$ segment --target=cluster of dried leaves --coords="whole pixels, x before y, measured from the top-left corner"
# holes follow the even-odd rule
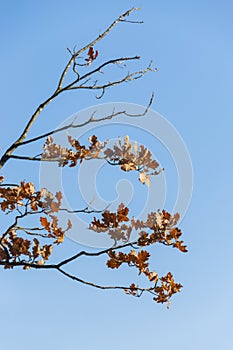
[[[148,289],[154,295],[154,300],[159,303],[168,302],[172,295],[180,291],[182,287],[180,283],[175,283],[173,276],[170,272],[165,276],[159,278],[158,274],[154,271],[149,271],[149,263],[150,253],[140,248],[152,245],[156,243],[161,243],[167,246],[171,246],[178,249],[182,252],[187,252],[187,249],[180,238],[182,234],[181,230],[176,227],[179,217],[178,213],[173,216],[164,210],[161,212],[155,212],[149,213],[146,221],[131,219],[128,218],[129,209],[121,203],[116,213],[107,211],[103,212],[101,221],[95,217],[90,226],[90,229],[98,233],[103,232],[107,233],[115,242],[115,246],[119,245],[119,240],[125,243],[130,241],[130,235],[134,229],[137,233],[138,239],[128,244],[140,250],[132,250],[128,253],[118,252],[112,250],[108,252],[109,258],[107,262],[107,266],[112,269],[117,269],[123,264],[136,267],[139,275],[144,274],[152,284],[153,286]],[[125,293],[140,297],[142,291],[134,282],[129,288],[125,289]]]
[[[114,144],[112,148],[107,148],[108,140],[102,142],[93,134],[89,139],[90,146],[81,145],[77,139],[72,139],[72,137],[68,135],[68,141],[73,148],[67,148],[60,145],[56,144],[51,136],[48,137],[43,148],[42,160],[46,161],[57,161],[60,166],[64,167],[65,165],[69,165],[69,167],[74,167],[79,163],[81,164],[83,160],[97,159],[98,158],[104,159],[111,165],[118,165],[120,169],[126,172],[133,171],[139,171],[139,181],[148,186],[150,185],[150,175],[157,175],[164,169],[159,169],[159,163],[155,160],[153,160],[151,152],[143,145],[138,145],[136,142],[132,143],[127,135],[123,140],[119,138],[119,140]]]
[[[149,213],[145,221],[129,217],[129,208],[121,203],[115,213],[105,209],[99,218],[94,217],[88,228],[97,233],[106,233],[114,242],[113,247],[103,251],[108,255],[107,268],[117,269],[123,264],[134,267],[138,269],[138,275],[144,275],[150,284],[149,288],[142,288],[134,283],[124,289],[127,294],[139,297],[145,291],[152,293],[155,301],[159,303],[169,302],[172,295],[180,291],[183,285],[175,282],[170,272],[160,278],[156,271],[149,269],[150,252],[142,248],[158,243],[178,249],[182,252],[188,251],[180,238],[182,234],[181,230],[176,226],[179,219],[179,214],[172,215],[164,210]],[[18,265],[23,265],[24,270],[31,267],[44,265],[51,255],[54,244],[59,244],[63,242],[66,232],[73,227],[69,219],[65,229],[58,226],[58,218],[54,214],[59,212],[61,208],[62,195],[60,191],[54,195],[45,189],[36,192],[33,183],[22,182],[17,186],[9,187],[1,185],[0,190],[0,206],[2,211],[9,213],[15,211],[17,215],[15,221],[2,235],[0,241],[0,262],[6,268],[11,268]],[[67,136],[72,148],[65,148],[55,143],[52,137],[48,137],[43,148],[42,160],[49,160],[58,162],[59,166],[65,166],[74,167],[86,160],[97,159],[105,159],[109,164],[119,166],[122,171],[138,171],[140,183],[150,185],[150,175],[156,175],[160,173],[158,162],[152,158],[151,152],[145,147],[131,142],[128,136],[117,141],[112,148],[107,148],[108,141],[102,142],[93,134],[89,139],[89,146],[82,145],[77,139]],[[19,225],[20,220],[33,214],[40,214],[38,227],[25,228]],[[130,247],[135,248],[127,252],[119,251],[120,247],[125,249]],[[44,244],[45,239],[53,240],[51,244]],[[132,242],[132,233],[138,238]],[[3,176],[0,180],[4,181]]]
[[[159,163],[155,160],[152,159],[152,155],[148,148],[143,145],[139,145],[135,142],[131,143],[128,135],[122,140],[120,139],[114,144],[112,149],[109,148],[104,151],[105,156],[108,162],[113,165],[119,165],[121,170],[128,172],[134,170],[140,172],[139,178],[140,182],[149,186],[150,184],[150,175],[158,175],[164,169],[159,169]]]
[[[164,210],[156,212],[149,213],[146,220],[135,220],[134,217],[130,220],[128,217],[129,209],[122,204],[119,205],[116,213],[107,210],[102,213],[102,219],[97,219],[95,216],[89,227],[92,230],[96,232],[106,232],[115,242],[119,243],[119,241],[125,242],[129,241],[132,230],[136,231],[138,236],[137,245],[141,247],[148,246],[156,243],[160,243],[177,248],[182,252],[187,252],[186,247],[180,239],[182,232],[176,225],[180,217],[178,213],[172,216],[172,215]]]
[[[71,223],[69,219],[65,230],[58,225],[58,218],[53,214],[59,211],[61,204],[62,196],[61,192],[57,192],[54,196],[44,188],[39,191],[35,191],[34,183],[21,181],[20,185],[11,187],[7,186],[0,186],[0,204],[1,210],[7,214],[16,213],[14,221],[0,237],[0,259],[5,268],[11,268],[15,265],[24,263],[25,270],[31,266],[28,264],[36,264],[40,265],[44,264],[45,260],[48,260],[52,252],[53,245],[62,243],[65,236],[65,232],[71,228]],[[21,225],[20,221],[37,214],[38,220],[38,225],[29,228]],[[40,241],[43,242],[49,239],[53,242],[50,244],[45,244],[41,245]],[[4,182],[4,177],[1,177],[1,182]]]
[[[51,136],[48,137],[43,148],[42,160],[46,160],[57,161],[59,166],[64,167],[65,165],[69,165],[69,167],[75,167],[78,163],[82,163],[84,159],[87,160],[98,158],[100,157],[100,155],[107,143],[107,141],[102,144],[95,135],[91,136],[89,139],[90,146],[86,147],[85,145],[81,145],[77,139],[73,139],[69,134],[68,137],[68,141],[73,148],[65,148],[60,145],[56,144]]]
[[[104,251],[108,256],[107,267],[113,269],[117,269],[123,264],[134,267],[138,269],[138,275],[143,274],[149,281],[150,287],[144,289],[133,283],[129,287],[124,289],[127,294],[139,297],[145,291],[152,293],[155,301],[159,303],[169,302],[172,295],[180,291],[183,285],[175,282],[173,277],[170,272],[165,276],[159,277],[156,271],[149,269],[150,264],[149,259],[151,254],[146,250],[141,248],[150,246],[156,243],[160,243],[178,249],[182,252],[187,252],[186,247],[180,239],[182,234],[180,229],[176,226],[179,219],[179,214],[172,215],[164,210],[150,213],[145,221],[133,218],[129,219],[129,208],[120,203],[116,212],[111,212],[108,210],[103,210],[101,219],[94,217],[89,227],[89,229],[97,233],[106,233],[115,242],[114,246]],[[44,188],[39,191],[35,191],[35,186],[31,183],[21,182],[20,185],[11,187],[1,185],[0,190],[0,206],[2,211],[8,213],[16,212],[17,214],[13,223],[2,235],[0,239],[0,261],[4,268],[12,268],[15,266],[21,266],[25,269],[32,267],[44,265],[50,258],[54,245],[62,243],[66,233],[72,226],[71,221],[68,220],[66,229],[59,227],[56,214],[61,208],[62,196],[61,192],[57,192],[54,196]],[[39,226],[27,228],[19,224],[19,220],[34,214],[39,214]],[[128,248],[135,247],[128,252],[118,251],[121,248]],[[134,242],[130,240],[133,230],[137,238]],[[48,239],[53,241],[49,244],[42,243]],[[0,181],[3,182],[5,178],[1,177]],[[92,139],[92,146],[94,143],[94,139]]]

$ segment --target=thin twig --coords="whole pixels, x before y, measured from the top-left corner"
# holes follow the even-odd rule
[[[137,24],[144,24],[144,21],[139,21],[125,20],[120,20],[120,22],[123,22]]]
[[[152,93],[150,100],[148,104],[143,113],[136,114],[132,114],[128,113],[124,110],[123,111],[115,112],[114,111],[109,115],[96,119],[95,120],[92,113],[91,117],[88,120],[82,123],[78,124],[74,124],[74,121],[69,124],[57,129],[48,132],[38,136],[19,143],[17,147],[20,147],[27,144],[38,141],[42,139],[68,129],[70,128],[72,129],[84,127],[90,123],[96,123],[112,119],[118,116],[122,115],[130,117],[141,117],[146,115],[148,111],[152,104],[154,97],[154,93]]]
[[[134,60],[139,60],[140,58],[140,56],[134,56],[132,57],[123,57],[115,59],[112,59],[105,62],[98,67],[88,72],[82,76],[81,76],[63,88],[64,90],[68,90],[78,82],[84,80],[85,80],[89,77],[94,75],[95,73],[99,72],[105,67],[112,64],[118,64],[122,62]]]

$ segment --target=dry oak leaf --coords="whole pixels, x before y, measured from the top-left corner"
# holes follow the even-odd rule
[[[46,219],[48,218],[42,217],[40,217],[40,220],[41,224],[45,229],[46,230],[49,232],[51,232],[50,226],[50,222]]]
[[[143,172],[141,172],[139,176],[139,180],[142,184],[146,184],[149,188],[150,184],[150,177]]]
[[[88,58],[84,59],[87,61],[87,65],[90,65],[93,61],[94,60],[97,58],[98,54],[98,50],[94,51],[93,47],[90,47],[88,51]]]
[[[133,282],[127,290],[127,288],[124,290],[126,294],[129,294],[135,296],[137,295],[138,286],[136,286]]]
[[[183,241],[178,241],[173,245],[176,247],[181,251],[184,252],[188,252],[187,247],[188,246],[183,245]]]

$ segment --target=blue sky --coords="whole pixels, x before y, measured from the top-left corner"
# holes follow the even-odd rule
[[[184,287],[181,294],[175,296],[169,311],[165,306],[154,304],[149,296],[144,296],[140,299],[129,297],[120,292],[104,292],[79,285],[52,272],[12,270],[1,271],[1,348],[6,349],[47,349],[54,348],[58,350],[89,349],[147,348],[156,347],[190,350],[198,349],[231,350],[233,342],[232,331],[232,254],[231,250],[232,232],[231,226],[232,206],[232,127],[233,57],[232,36],[233,32],[232,17],[233,5],[231,1],[146,1],[142,2],[122,1],[113,2],[47,1],[34,2],[23,0],[19,2],[9,1],[1,4],[0,24],[1,52],[0,58],[1,76],[1,153],[5,150],[19,134],[37,105],[54,90],[59,75],[68,58],[67,47],[80,46],[90,41],[122,12],[133,6],[143,8],[133,17],[144,21],[144,25],[120,24],[98,47],[101,59],[118,56],[139,54],[143,59],[138,66],[143,67],[152,59],[159,71],[155,74],[151,74],[131,84],[126,84],[109,90],[100,103],[121,102],[145,105],[151,92],[155,92],[154,109],[170,121],[182,137],[189,151],[194,171],[194,185],[192,201],[181,226],[189,251],[186,255],[167,249],[156,249],[153,262],[157,270],[163,272],[171,270]],[[30,134],[32,136],[57,126],[70,116],[79,111],[99,103],[93,94],[73,92],[59,97],[39,118]],[[69,268],[83,277],[105,283],[128,283],[129,270],[110,271],[105,268],[105,260],[83,260],[77,265]],[[27,163],[15,163],[9,161],[2,173],[11,181],[23,179],[39,182],[38,165]],[[61,254],[67,255],[76,251],[80,246],[68,239]],[[165,151],[158,143],[154,151],[161,162],[170,164]],[[173,197],[172,178],[175,169],[167,167],[168,187]],[[113,194],[101,192],[110,201],[115,195],[115,188]],[[139,132],[132,136],[143,139],[144,135]],[[126,174],[117,173],[115,181]],[[132,207],[137,209],[137,198]],[[144,143],[153,142],[145,137]],[[99,130],[103,135],[109,131]]]

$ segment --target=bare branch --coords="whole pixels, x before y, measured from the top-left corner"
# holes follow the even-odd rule
[[[12,155],[10,155],[9,158],[20,160],[24,160],[37,161],[42,161],[42,159],[38,157],[28,156]]]
[[[137,24],[144,24],[144,21],[139,21],[125,20],[120,20],[120,22],[123,22]]]
[[[88,207],[87,207],[83,209],[74,210],[70,210],[66,208],[60,208],[59,211],[65,211],[65,212],[73,214],[78,213],[84,213],[88,214],[95,213],[102,213],[105,209],[106,211],[106,208],[102,210],[88,209]]]
[[[105,62],[98,67],[88,72],[82,76],[78,78],[63,88],[65,90],[70,90],[77,82],[88,79],[88,77],[92,76],[96,73],[101,71],[103,67],[113,64],[118,64],[127,61],[135,60],[139,60],[140,58],[140,56],[134,56],[132,57],[123,57],[115,59],[111,59],[111,60]]]
[[[59,268],[60,267],[63,266],[77,259],[82,256],[95,257],[101,256],[102,255],[107,254],[111,251],[113,251],[121,249],[137,244],[137,241],[133,242],[128,242],[117,246],[113,246],[109,248],[95,252],[89,252],[83,251],[79,252],[71,257],[64,260],[57,264]]]
[[[46,238],[51,238],[46,234],[32,232],[30,232],[35,230],[37,231],[41,231],[44,229],[42,228],[29,228],[29,229],[21,227],[16,227],[17,230],[25,232],[28,235],[30,235],[34,237],[39,236],[37,237]]]
[[[96,123],[112,119],[118,116],[123,115],[121,116],[136,117],[141,117],[146,115],[153,102],[154,97],[154,93],[152,93],[150,100],[146,108],[143,113],[139,114],[131,114],[125,111],[126,110],[115,112],[113,111],[112,113],[106,116],[96,119],[95,119],[92,114],[91,117],[86,121],[82,123],[78,124],[74,124],[74,121],[69,124],[57,129],[53,130],[28,140],[19,143],[17,147],[20,147],[27,144],[35,142],[47,137],[68,129],[72,129],[84,127],[90,123]]]
[[[126,82],[132,81],[138,79],[142,77],[148,72],[156,72],[157,70],[158,69],[154,69],[149,65],[146,69],[139,71],[131,73],[129,73],[124,77],[122,79],[111,82],[106,83],[102,85],[96,85],[97,81],[95,81],[93,85],[87,85],[83,84],[74,86],[74,85],[66,88],[70,90],[79,89],[84,89],[95,90],[99,89],[103,90],[101,97],[102,97],[104,93],[106,88],[119,85],[120,84]],[[95,72],[97,71],[96,69]]]
[[[18,184],[10,183],[2,183],[1,182],[0,187],[18,187],[19,185]]]
[[[37,118],[43,109],[60,93],[56,92],[52,95],[44,102],[39,106],[31,117],[25,128],[19,137],[5,152],[2,157],[0,161],[0,170],[8,160],[13,152],[15,151],[20,143],[25,140],[30,129]]]
[[[0,265],[6,265],[10,267],[23,266],[31,268],[38,269],[56,270],[58,271],[67,277],[71,279],[80,283],[94,287],[98,289],[107,290],[116,290],[116,289],[125,291],[129,289],[129,286],[106,286],[97,284],[92,282],[86,281],[80,278],[65,271],[55,264],[47,265],[41,265],[32,263],[22,262],[24,261],[16,262],[18,261],[12,262],[0,261]],[[143,292],[152,292],[155,296],[155,293],[153,293],[155,286],[147,288],[135,287],[135,291],[137,291],[142,292],[138,295],[138,297],[142,295]]]
[[[107,286],[96,284],[95,283],[86,281],[79,278],[74,275],[68,273],[63,270],[59,267],[56,268],[56,269],[67,277],[80,283],[94,287],[98,289],[107,290],[111,290],[118,289],[126,291],[129,287],[123,286]],[[154,290],[155,286],[147,288],[143,288],[137,287],[134,289],[141,292],[139,296],[141,296],[143,292],[147,292],[152,291]]]
[[[81,53],[85,51],[89,48],[93,46],[103,39],[116,25],[126,17],[130,15],[133,12],[137,10],[140,10],[140,8],[137,8],[133,7],[122,14],[102,33],[96,38],[88,44],[82,48],[77,51],[73,53],[69,61],[63,71],[60,78],[58,85],[57,90],[60,90],[62,87],[63,82],[66,75],[70,67],[74,61]]]

